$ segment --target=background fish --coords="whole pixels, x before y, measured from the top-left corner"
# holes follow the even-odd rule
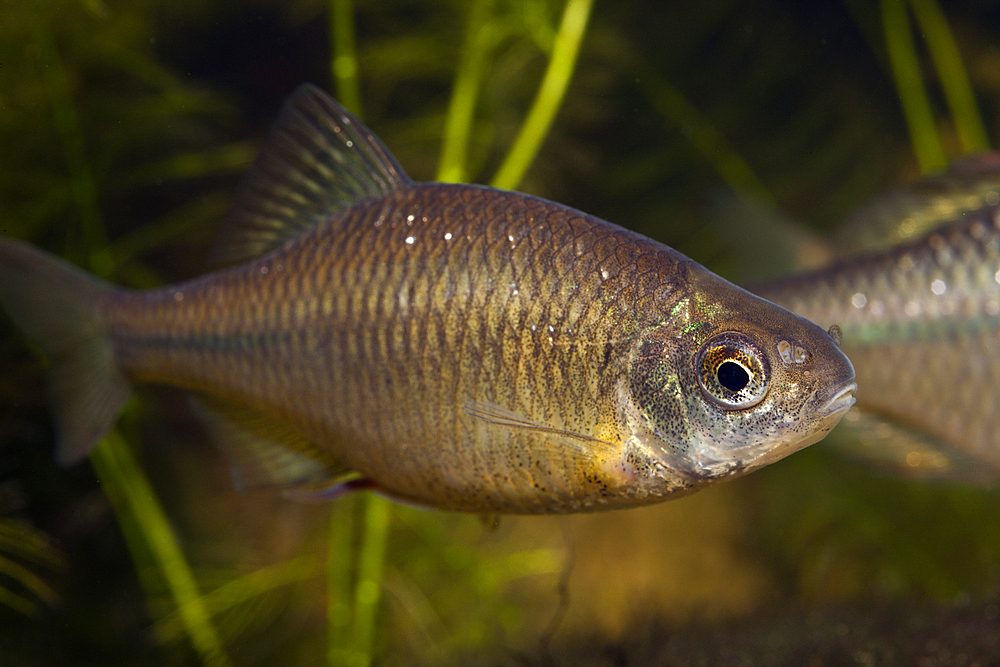
[[[859,387],[858,406],[846,422],[851,430],[839,441],[857,446],[857,453],[910,475],[941,477],[992,484],[1000,483],[1000,270],[1000,155],[992,153],[961,163],[945,173],[888,194],[852,216],[837,245],[864,249],[861,253],[835,261],[828,267],[761,286],[753,291],[823,325],[839,324],[843,331],[843,347],[857,369]]]
[[[921,239],[930,232],[947,226],[980,209],[1000,203],[1000,152],[987,152],[960,160],[941,173],[921,179],[907,186],[895,188],[879,196],[853,213],[837,230],[832,246],[841,257],[890,248]]]
[[[635,505],[678,495],[767,464],[824,437],[853,404],[853,369],[828,334],[809,322],[727,283],[666,246],[577,211],[526,195],[473,186],[413,183],[369,131],[316,88],[305,86],[288,102],[238,201],[219,258],[242,265],[145,294],[105,286],[29,246],[10,241],[0,243],[0,296],[13,318],[57,363],[52,382],[63,463],[80,460],[111,426],[134,381],[188,388],[202,396],[201,409],[232,459],[241,483],[293,486],[321,494],[368,484],[395,498],[448,509],[507,512],[566,511]]]

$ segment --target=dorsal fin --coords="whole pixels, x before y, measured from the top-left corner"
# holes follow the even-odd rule
[[[230,264],[257,257],[365,199],[383,197],[411,181],[389,151],[366,126],[317,87],[305,83],[288,99],[274,124],[256,161],[243,182],[211,258],[215,264]]]

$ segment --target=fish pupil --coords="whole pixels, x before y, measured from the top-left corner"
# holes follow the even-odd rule
[[[719,366],[716,373],[719,383],[728,390],[734,392],[738,392],[745,388],[750,382],[750,377],[747,371],[740,365],[731,361],[726,361]]]

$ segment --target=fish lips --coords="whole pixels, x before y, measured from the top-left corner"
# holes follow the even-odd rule
[[[737,477],[779,460],[821,440],[833,429],[856,402],[857,382],[850,381],[840,386],[820,407],[814,409],[813,416],[793,423],[804,423],[809,425],[808,434],[804,435],[800,429],[788,428],[772,438],[738,447],[726,447],[711,443],[705,443],[692,454],[687,465],[677,466],[677,471],[686,477],[694,484],[705,483],[725,477]]]
[[[826,405],[817,412],[826,416],[837,416],[842,417],[856,401],[855,393],[859,387],[856,382],[851,381],[846,384],[827,401]]]

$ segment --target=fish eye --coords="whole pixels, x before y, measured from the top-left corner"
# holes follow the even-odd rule
[[[702,390],[709,399],[723,409],[728,410],[748,408],[758,404],[767,394],[770,377],[767,359],[749,337],[735,332],[727,332],[711,338],[702,348],[697,358],[698,379]]]

